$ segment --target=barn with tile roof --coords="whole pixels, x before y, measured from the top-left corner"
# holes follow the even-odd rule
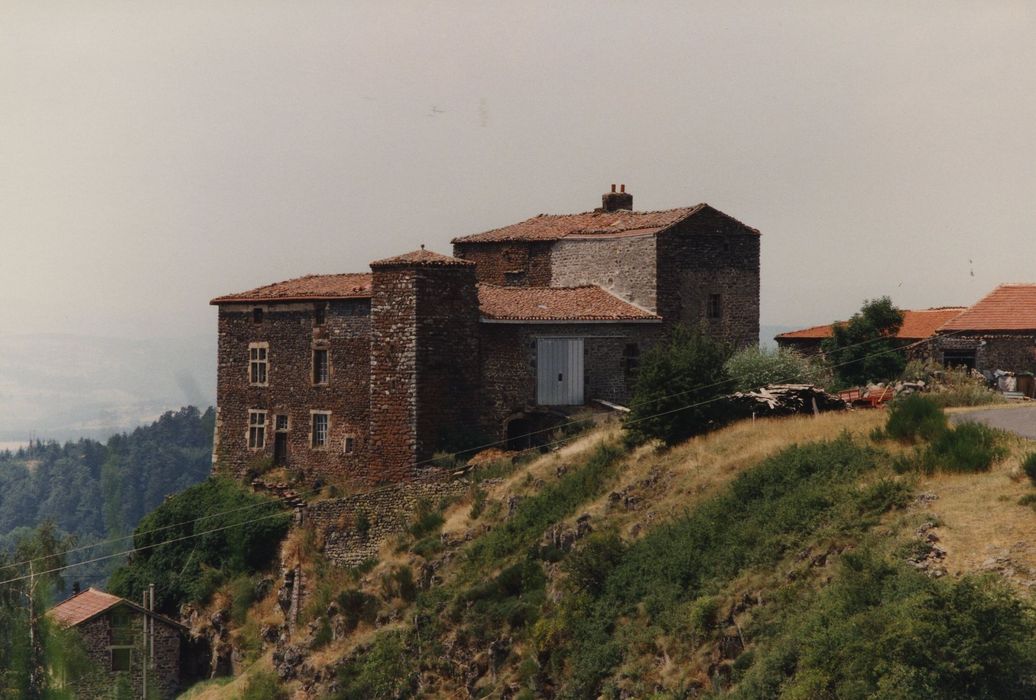
[[[1036,373],[1036,283],[1011,283],[999,285],[975,304],[941,326],[938,346],[944,363],[951,366],[964,366],[988,372],[999,370],[1018,373]]]
[[[596,210],[580,214],[535,216],[519,223],[454,239],[452,256],[421,249],[370,263],[370,272],[302,277],[212,299],[219,308],[218,408],[214,464],[244,478],[272,460],[315,479],[334,474],[369,483],[407,481],[431,469],[432,455],[505,439],[524,447],[532,434],[597,400],[619,405],[630,402],[640,357],[677,324],[690,324],[738,347],[759,342],[759,232],[706,204],[652,212],[633,211],[631,194],[613,186]]]

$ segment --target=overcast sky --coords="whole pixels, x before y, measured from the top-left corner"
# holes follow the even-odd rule
[[[0,333],[57,332],[146,337],[215,332],[211,297],[303,274],[366,270],[367,261],[425,245],[449,253],[449,238],[511,223],[535,214],[589,211],[612,182],[627,184],[637,209],[660,209],[706,202],[763,231],[762,322],[802,326],[846,317],[866,298],[889,294],[904,308],[971,303],[1001,281],[1036,281],[1033,235],[1036,228],[1036,4],[1023,2],[562,2],[135,2],[0,0]]]

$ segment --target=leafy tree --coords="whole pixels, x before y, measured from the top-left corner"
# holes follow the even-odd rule
[[[884,296],[877,299],[865,301],[859,312],[844,324],[835,324],[832,337],[823,342],[822,347],[831,363],[837,378],[843,385],[860,385],[872,380],[886,380],[898,377],[906,366],[904,343],[895,337],[903,323],[903,313],[893,305],[890,297]]]
[[[735,353],[725,364],[725,368],[732,381],[732,390],[741,391],[750,391],[770,384],[795,383],[826,385],[830,380],[830,372],[819,359],[808,358],[793,350],[785,349],[768,350],[757,346],[749,346]]]
[[[656,438],[670,445],[709,430],[725,421],[725,409],[716,399],[730,391],[731,385],[725,366],[730,354],[729,348],[696,329],[677,326],[666,344],[660,344],[646,354],[641,365],[636,389],[626,424],[627,435],[634,443]]]

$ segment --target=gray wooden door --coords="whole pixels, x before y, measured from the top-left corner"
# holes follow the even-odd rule
[[[537,404],[542,405],[580,405],[584,403],[584,354],[582,338],[539,338],[537,342]]]

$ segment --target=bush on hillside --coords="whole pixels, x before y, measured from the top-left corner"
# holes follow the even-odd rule
[[[135,601],[150,583],[155,583],[158,610],[166,614],[175,614],[182,604],[189,601],[203,602],[221,582],[243,574],[255,573],[268,567],[277,554],[277,545],[287,532],[291,518],[274,499],[252,493],[236,482],[221,478],[211,478],[170,498],[141,521],[134,534],[134,552],[126,565],[114,571],[108,587],[112,593]]]
[[[287,691],[281,687],[277,676],[274,672],[265,670],[252,673],[250,678],[241,696],[241,700],[287,700],[289,696]]]
[[[974,406],[1005,402],[1002,394],[988,387],[984,378],[973,376],[970,370],[963,368],[948,369],[943,372],[933,381],[932,388],[928,395],[939,405],[945,407]]]
[[[799,383],[825,386],[831,382],[831,371],[818,359],[808,358],[793,350],[783,349],[769,350],[754,345],[735,352],[724,364],[724,369],[731,379],[731,391],[750,391],[772,384]]]
[[[732,384],[724,366],[730,355],[730,348],[697,330],[681,326],[675,329],[668,343],[658,345],[645,355],[641,364],[635,392],[625,426],[629,440],[635,443],[657,438],[671,445],[719,426],[725,423],[727,407],[718,398],[730,392]]]
[[[1032,484],[1036,487],[1036,452],[1027,455],[1023,461],[1021,466],[1022,470],[1029,479]]]
[[[913,394],[892,402],[886,424],[885,432],[890,438],[911,443],[921,440],[932,440],[947,430],[947,419],[942,409],[930,398],[917,394]]]
[[[1006,456],[1007,450],[1001,443],[1001,433],[983,424],[972,422],[965,422],[938,436],[931,444],[926,454],[926,471],[930,472],[936,470],[954,473],[968,473],[989,471],[994,463]]]

